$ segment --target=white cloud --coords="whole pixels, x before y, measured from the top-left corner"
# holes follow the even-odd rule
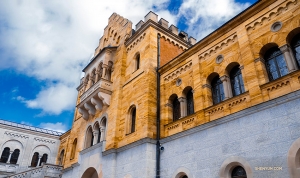
[[[18,100],[25,103],[27,107],[37,109],[42,109],[43,113],[58,114],[65,110],[71,110],[74,108],[76,96],[76,88],[79,83],[82,68],[88,63],[91,55],[96,47],[111,14],[115,12],[132,21],[134,27],[139,20],[143,20],[144,16],[155,6],[155,13],[169,21],[170,24],[176,24],[176,19],[183,15],[187,18],[189,27],[187,32],[197,38],[202,37],[219,25],[227,20],[235,14],[245,8],[249,4],[239,4],[234,2],[234,0],[210,0],[209,2],[205,0],[186,0],[180,8],[179,14],[174,16],[167,10],[167,6],[170,0],[118,0],[110,1],[94,0],[82,1],[62,0],[42,1],[34,0],[30,1],[14,0],[2,0],[0,3],[0,47],[1,51],[0,70],[4,68],[13,68],[19,72],[42,81],[46,81],[47,85],[38,93],[35,98],[26,98],[19,96]]]
[[[38,127],[45,129],[56,131],[61,132],[63,133],[67,131],[67,126],[64,124],[60,122],[55,123],[51,123],[47,122],[49,123],[41,123]]]
[[[249,3],[238,3],[233,0],[209,0],[211,1],[203,0],[185,0],[181,6],[179,10],[178,17],[183,16],[187,19],[188,29],[188,33],[193,36],[197,38],[198,41],[223,24],[231,18],[233,17],[250,5]]]

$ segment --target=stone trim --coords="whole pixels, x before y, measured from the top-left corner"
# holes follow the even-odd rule
[[[294,141],[289,150],[287,155],[287,159],[288,169],[290,174],[289,174],[291,178],[299,178],[300,176],[300,138],[299,138],[295,141]]]
[[[269,108],[295,100],[300,98],[300,90],[293,92],[277,98],[268,101],[254,106],[235,113],[216,120],[198,126],[191,129],[186,130],[168,137],[164,138],[159,141],[162,143],[166,143],[188,135],[202,131],[208,129],[217,125],[220,125],[239,118],[244,117],[248,115],[256,113],[260,111],[265,110]]]
[[[174,173],[173,172],[172,178],[180,178],[185,175],[189,178],[194,178],[193,174],[186,168],[184,167],[179,167],[179,169],[178,167]]]
[[[126,150],[130,149],[134,147],[136,147],[143,144],[148,143],[155,145],[156,144],[156,140],[149,138],[144,138],[142,139],[137,141],[121,147],[116,149],[110,149],[103,152],[102,155],[105,156],[113,153],[117,153],[122,152]]]
[[[222,163],[221,168],[219,173],[220,177],[221,178],[231,178],[231,172],[234,167],[239,166],[243,167],[245,169],[247,176],[247,178],[253,178],[253,172],[250,165],[249,164],[244,158],[237,156],[233,156],[228,158]]]
[[[81,151],[80,150],[80,155],[81,155],[93,150],[102,146],[102,142],[100,142],[92,146]]]

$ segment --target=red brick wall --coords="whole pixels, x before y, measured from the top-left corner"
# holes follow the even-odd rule
[[[179,55],[179,54],[183,52],[183,49],[182,49],[170,42],[164,38],[160,38],[160,48],[161,56],[160,66],[162,66],[171,60],[175,57]]]

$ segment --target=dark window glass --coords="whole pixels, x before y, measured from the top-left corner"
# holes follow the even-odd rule
[[[77,145],[77,137],[73,142],[72,148],[71,155],[70,159],[74,159]]]
[[[32,158],[31,165],[31,167],[36,167],[38,163],[39,159],[39,153],[35,152]]]
[[[273,47],[267,51],[264,57],[266,63],[266,67],[268,72],[269,77],[271,81],[279,78],[289,73],[286,65],[285,60],[282,53],[278,47]]]
[[[138,70],[140,66],[140,54],[138,54],[136,58],[136,70]]]
[[[59,164],[59,165],[63,165],[64,154],[64,150],[62,150],[60,155]]]
[[[188,178],[185,174],[182,178]]]
[[[98,134],[97,143],[101,142],[100,141],[101,136],[100,127],[98,130]]]
[[[93,146],[94,136],[93,132],[91,131],[93,130],[90,130],[91,134],[90,132],[91,136],[90,146]]]
[[[2,153],[1,157],[0,162],[5,163],[7,162],[10,154],[10,148],[6,147],[5,147]]]
[[[232,172],[231,177],[234,178],[247,178],[246,172],[243,167],[239,166],[238,166],[236,167],[232,170]]]
[[[135,132],[135,128],[136,116],[136,108],[133,108],[132,112],[132,116],[131,120],[132,118],[131,127],[131,133]]]
[[[41,158],[39,166],[43,165],[41,164],[43,163],[47,163],[48,154],[47,156],[47,154],[43,154],[42,158]]]
[[[16,164],[17,163],[20,152],[20,150],[19,149],[15,149],[11,156],[10,163],[11,164]]]
[[[187,115],[190,115],[194,113],[194,108],[193,97],[193,93],[191,89],[187,94],[186,96],[187,100]]]
[[[213,100],[213,104],[216,104],[224,100],[224,93],[223,84],[219,77],[215,77],[212,81],[212,92]]]
[[[298,66],[300,67],[300,34],[299,34],[295,36],[292,41],[292,47],[295,57],[295,58],[297,61]]]
[[[239,67],[240,66],[237,66],[233,68],[230,73],[231,84],[232,86],[233,96],[236,96],[245,92],[244,87],[244,85],[242,77],[241,71]]]
[[[173,104],[172,102],[173,108],[173,121],[175,121],[179,119],[180,117],[180,103],[177,96],[173,99]]]

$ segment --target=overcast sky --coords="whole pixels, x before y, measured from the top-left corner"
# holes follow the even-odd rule
[[[0,0],[0,119],[51,129],[64,132],[70,128],[72,123],[78,84],[81,76],[81,71],[91,58],[111,14],[115,12],[132,21],[134,26],[140,20],[151,10],[163,18],[167,20],[189,34],[199,40],[257,1],[255,0],[162,0],[112,0],[108,1],[100,0],[41,0],[37,1],[13,0]]]

